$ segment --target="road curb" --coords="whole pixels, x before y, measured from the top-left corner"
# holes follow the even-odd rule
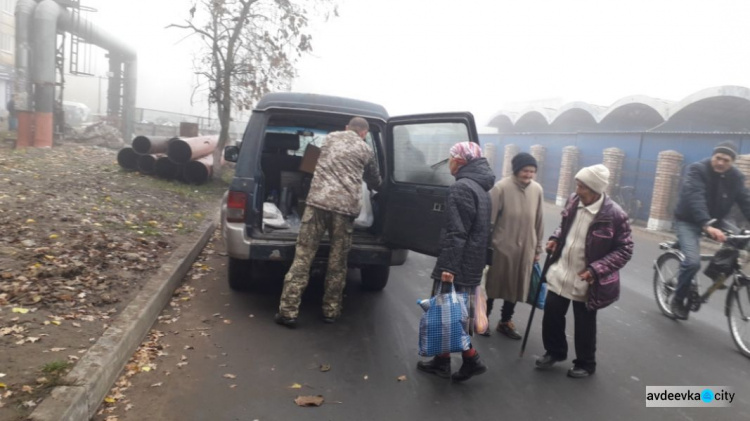
[[[45,398],[28,418],[32,421],[87,421],[91,419],[116,380],[119,374],[142,341],[197,257],[208,242],[216,228],[216,223],[213,218],[203,223],[199,230],[200,234],[195,242],[179,246],[156,274],[149,279],[143,288],[66,377],[66,382],[70,386],[60,386],[53,389],[49,397]]]

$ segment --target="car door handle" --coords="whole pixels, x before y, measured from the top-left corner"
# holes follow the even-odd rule
[[[436,212],[443,212],[444,210],[445,205],[442,203],[435,203],[433,204],[433,208],[432,210]]]

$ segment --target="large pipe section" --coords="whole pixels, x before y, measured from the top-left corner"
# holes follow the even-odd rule
[[[135,151],[140,154],[153,154],[166,153],[168,144],[170,137],[160,136],[155,136],[137,135],[132,142],[132,146]]]
[[[28,54],[28,48],[23,48],[23,43],[29,39],[27,35],[31,33],[31,21],[24,21],[33,8],[33,54],[31,58],[32,76],[35,87],[35,113],[34,117],[35,131],[33,138],[33,146],[52,146],[56,47],[58,29],[70,32],[90,43],[108,50],[110,54],[110,67],[116,77],[110,78],[108,111],[112,113],[121,111],[123,136],[127,138],[131,135],[135,108],[137,57],[135,50],[121,42],[80,16],[73,18],[71,14],[54,0],[43,0],[34,8],[34,0],[19,0],[16,10],[19,14],[17,33],[22,35],[18,41],[20,54],[16,65],[26,72],[29,66],[28,60],[24,61],[24,54]],[[123,110],[119,107],[121,73],[124,80],[124,86],[122,94]],[[22,136],[19,129],[19,145]]]
[[[175,163],[167,157],[161,157],[156,160],[155,166],[156,176],[166,179],[179,179],[182,175],[183,165],[179,165]]]
[[[130,147],[124,147],[118,152],[117,159],[118,164],[123,168],[127,170],[137,170],[138,159],[139,155]]]
[[[186,182],[194,184],[202,184],[209,180],[212,175],[213,159],[213,154],[209,154],[201,158],[188,162],[184,167],[183,172],[183,176]]]
[[[137,159],[137,170],[143,174],[150,175],[156,173],[156,161],[162,156],[155,154],[149,154],[145,155],[139,155]]]
[[[202,157],[213,152],[218,143],[218,136],[217,135],[206,136],[190,138],[183,138],[177,137],[170,139],[167,152],[169,159],[178,164],[186,164],[191,161]]]

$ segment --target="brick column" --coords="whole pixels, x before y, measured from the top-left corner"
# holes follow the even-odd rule
[[[735,165],[745,176],[745,186],[750,188],[750,155],[739,155],[736,160]]]
[[[574,190],[574,178],[575,174],[578,170],[578,163],[580,151],[576,146],[566,146],[563,149],[559,179],[556,200],[556,205],[560,206],[564,206],[569,196]]]
[[[484,149],[484,155],[487,160],[489,165],[493,172],[495,172],[496,151],[496,147],[495,144],[491,143],[486,143]]]
[[[512,175],[512,166],[511,161],[514,156],[519,153],[519,147],[513,144],[509,144],[505,146],[504,157],[502,172],[502,178]]]
[[[533,145],[531,147],[530,154],[536,159],[537,163],[537,173],[535,178],[537,182],[541,183],[544,165],[546,154],[546,148],[542,145]]]
[[[680,171],[683,160],[683,155],[676,151],[670,150],[659,152],[658,158],[650,211],[647,225],[647,229],[652,230],[665,231],[670,229],[673,219],[671,202],[676,198],[677,191],[679,184]]]
[[[612,148],[608,148],[603,151],[603,163],[610,171],[609,183],[606,189],[606,194],[611,195],[615,188],[620,185],[623,165],[625,154],[621,149],[613,147]]]

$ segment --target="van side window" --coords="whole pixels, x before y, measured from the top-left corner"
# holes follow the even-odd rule
[[[455,179],[450,173],[447,160],[450,148],[456,143],[469,139],[468,128],[463,123],[425,123],[396,125],[393,129],[394,159],[394,180],[398,182],[444,186],[448,186],[454,183]]]

